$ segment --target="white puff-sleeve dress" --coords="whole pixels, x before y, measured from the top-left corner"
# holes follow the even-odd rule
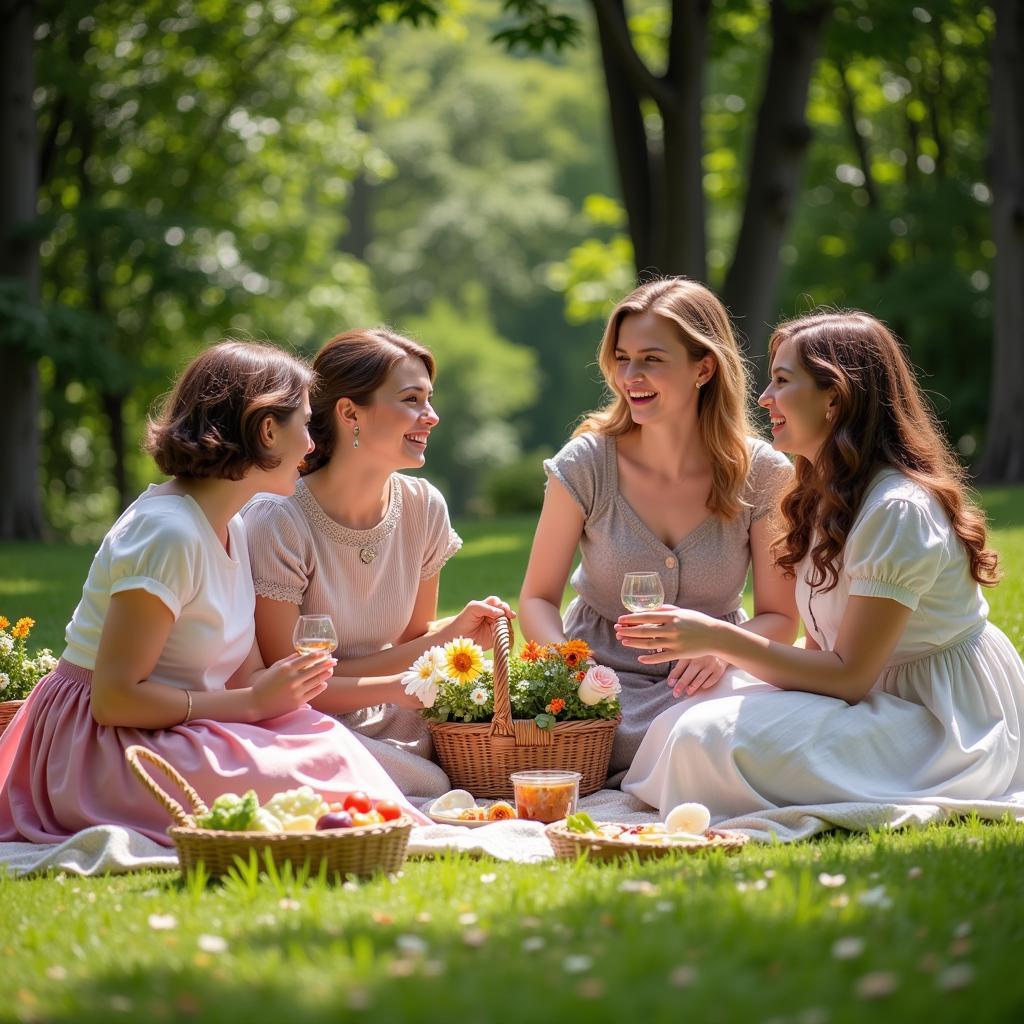
[[[717,688],[682,701],[658,717],[646,735],[621,788],[665,812],[679,802],[694,800],[707,804],[715,822],[773,808],[844,803],[906,804],[957,801],[967,810],[972,802],[1024,803],[1022,735],[1024,728],[1024,664],[1008,638],[987,620],[988,607],[970,573],[967,554],[940,503],[928,491],[896,470],[885,469],[873,480],[847,538],[838,585],[828,592],[810,590],[807,561],[798,568],[797,600],[806,629],[823,650],[833,650],[850,595],[889,598],[912,609],[907,626],[870,693],[856,705],[823,695],[778,689],[739,670],[729,670]]]

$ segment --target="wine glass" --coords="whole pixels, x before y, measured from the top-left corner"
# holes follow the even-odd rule
[[[664,591],[660,576],[657,572],[627,572],[624,576],[621,592],[622,603],[629,610],[633,612],[649,611],[657,608],[664,603]]]
[[[309,654],[318,653],[331,654],[337,648],[338,638],[331,617],[327,615],[300,615],[293,630],[293,645],[299,654]]]

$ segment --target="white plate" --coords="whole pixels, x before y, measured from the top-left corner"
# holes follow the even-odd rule
[[[491,820],[461,820],[456,816],[449,816],[442,814],[434,814],[428,812],[428,816],[437,823],[441,824],[462,826],[472,828],[495,823]],[[517,820],[515,819],[499,819],[502,820]]]

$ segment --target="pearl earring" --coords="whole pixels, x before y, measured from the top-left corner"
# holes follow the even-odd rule
[[[698,380],[695,384],[696,389],[698,389],[698,390],[702,387],[703,381]]]
[[[354,426],[353,439],[353,448],[359,448],[359,439],[360,429],[358,425]]]

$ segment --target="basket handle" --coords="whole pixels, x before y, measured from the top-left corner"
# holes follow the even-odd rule
[[[510,657],[512,641],[512,629],[509,619],[504,615],[493,621],[493,667],[494,689],[494,711],[490,731],[490,736],[514,737],[509,686]]]
[[[132,745],[125,750],[125,757],[134,774],[159,803],[168,811],[177,825],[181,827],[195,827],[194,816],[209,814],[208,809],[196,791],[174,767],[156,752],[139,745]],[[169,795],[141,764],[143,760],[148,761],[165,773],[185,795],[192,807],[193,816],[189,815],[179,803]]]

